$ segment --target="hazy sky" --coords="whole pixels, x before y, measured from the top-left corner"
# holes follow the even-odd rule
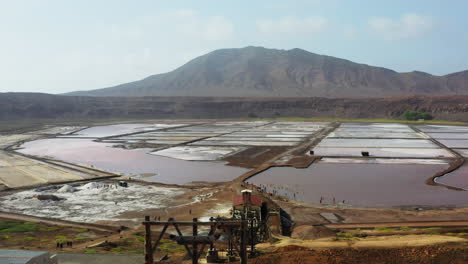
[[[316,53],[329,55],[363,63],[390,68],[400,72],[418,70],[440,75],[468,69],[468,0],[393,0],[389,1],[371,0],[237,0],[233,1],[209,0],[178,1],[130,0],[0,0],[0,92],[40,92],[55,93],[102,88],[140,79],[153,74],[170,71],[195,57],[216,49],[243,47],[251,45],[282,49],[300,48]]]

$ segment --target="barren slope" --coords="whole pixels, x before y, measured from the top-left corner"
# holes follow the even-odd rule
[[[62,96],[43,94],[21,93],[0,93],[0,120],[31,119],[49,119],[66,120],[116,118],[130,118],[134,119],[153,118],[223,118],[282,117],[328,117],[351,118],[391,118],[400,117],[405,110],[415,110],[429,112],[437,119],[468,122],[468,96],[449,96],[441,97],[415,96],[362,99],[340,99],[313,97],[264,98],[216,97],[98,97],[76,96]]]
[[[196,58],[172,72],[154,75],[142,80],[103,89],[70,93],[70,95],[115,96],[206,96],[229,97],[329,97],[333,98],[354,97],[370,97],[393,96],[417,94],[422,95],[445,95],[468,94],[468,71],[453,74],[445,76],[435,76],[421,72],[400,73],[384,68],[355,63],[350,61],[333,57],[315,54],[301,49],[283,50],[268,49],[259,47],[248,47],[239,49],[220,49]]]

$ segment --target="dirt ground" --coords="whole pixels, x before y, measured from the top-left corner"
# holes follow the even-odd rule
[[[224,160],[228,162],[228,165],[249,168],[253,168],[257,167],[284,152],[288,150],[290,147],[267,146],[269,147],[252,147],[240,152],[236,154],[225,158]]]
[[[455,245],[448,244],[444,245],[437,245],[416,247],[376,248],[349,248],[335,249],[317,250],[296,246],[289,246],[280,248],[274,252],[249,260],[249,264],[318,264],[322,263],[335,264],[360,264],[364,263],[381,264],[427,264],[431,263],[436,264],[458,264],[467,263],[468,259],[468,248],[464,245]]]
[[[277,197],[273,200],[291,215],[296,225],[309,224],[325,224],[330,223],[319,214],[322,213],[334,213],[340,218],[342,223],[368,223],[391,222],[426,221],[455,221],[468,219],[468,208],[358,208],[346,207],[338,205],[334,206],[321,206],[293,201],[289,201]]]

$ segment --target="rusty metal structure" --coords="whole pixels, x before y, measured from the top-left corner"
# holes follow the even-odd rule
[[[145,227],[145,264],[153,264],[154,260],[153,256],[168,228],[173,227],[178,235],[172,237],[177,243],[184,246],[193,264],[198,263],[199,258],[205,254],[208,263],[232,262],[240,259],[241,264],[246,264],[248,256],[252,257],[256,255],[255,245],[269,238],[268,218],[269,214],[267,206],[260,196],[252,195],[252,190],[243,190],[242,193],[234,198],[231,218],[210,218],[210,222],[200,222],[197,218],[193,218],[193,221],[175,221],[172,217],[165,221],[150,221],[150,217],[146,215],[144,223],[142,223]],[[157,226],[162,227],[157,238],[153,239],[152,234],[152,226]],[[180,227],[192,227],[192,231],[190,235],[184,235]],[[199,227],[209,228],[208,235],[200,235]],[[218,255],[222,252],[227,254],[223,258]],[[220,241],[220,237],[224,237],[224,241]],[[206,253],[204,248],[209,247]],[[221,246],[224,250],[219,250]],[[216,243],[220,247],[215,246]]]
[[[247,237],[248,243],[250,247],[250,255],[253,256],[256,254],[255,245],[269,238],[268,218],[269,216],[267,205],[260,196],[253,195],[251,190],[246,189],[242,191],[240,196],[235,197],[233,202],[232,219],[245,219],[247,222]]]
[[[227,253],[228,261],[235,261],[238,255],[242,264],[247,264],[247,245],[246,241],[247,221],[243,220],[233,220],[217,219],[211,218],[209,222],[200,222],[195,217],[192,222],[176,221],[172,218],[167,221],[150,221],[150,217],[146,215],[144,223],[142,223],[145,227],[145,264],[153,264],[154,260],[153,256],[162,238],[170,226],[174,227],[178,235],[174,240],[179,244],[184,246],[188,255],[192,260],[192,264],[197,264],[199,259],[204,253],[206,246],[209,245],[207,260],[211,263],[216,263],[218,259],[217,251],[214,245],[219,238],[215,233],[219,229],[226,235],[228,243]],[[164,226],[160,232],[158,237],[153,241],[152,234],[152,226]],[[192,236],[184,236],[180,228],[184,226],[192,226]],[[204,236],[199,234],[198,230],[200,226],[210,227],[209,234]]]

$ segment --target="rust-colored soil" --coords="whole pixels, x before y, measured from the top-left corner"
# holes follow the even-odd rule
[[[282,248],[275,252],[266,254],[257,258],[249,260],[249,264],[316,264],[328,263],[333,264],[360,264],[364,263],[395,264],[426,264],[430,263],[445,264],[456,264],[467,263],[468,259],[468,248],[458,245],[440,245],[436,246],[430,246],[411,248],[355,249],[351,248],[341,249],[331,249],[318,251],[296,246],[290,246]]]

